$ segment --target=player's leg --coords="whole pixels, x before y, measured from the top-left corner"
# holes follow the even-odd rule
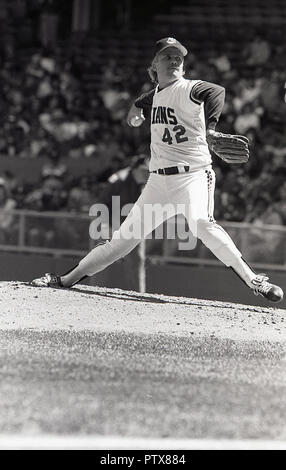
[[[199,171],[190,181],[188,189],[188,196],[189,204],[187,207],[186,216],[191,230],[195,232],[197,237],[210,249],[219,260],[227,266],[232,268],[237,275],[256,293],[262,295],[269,300],[276,301],[282,300],[283,296],[283,292],[280,287],[272,285],[268,282],[268,278],[264,275],[258,275],[254,271],[243,258],[241,253],[225,230],[219,225],[215,221],[213,217],[214,204],[215,175],[213,170]]]
[[[127,217],[119,229],[113,233],[112,239],[103,244],[97,246],[92,250],[71,270],[67,273],[61,276],[55,276],[47,282],[46,277],[51,275],[47,275],[42,278],[32,281],[33,285],[45,286],[46,284],[56,286],[70,287],[79,282],[87,276],[91,276],[103,270],[114,262],[130,253],[139,243],[142,239],[147,237],[156,227],[162,224],[164,220],[174,215],[174,213],[159,212],[156,217],[148,217],[148,210],[155,204],[161,206],[165,205],[166,191],[162,177],[154,174],[150,176],[147,184],[143,190],[141,195],[135,204]]]

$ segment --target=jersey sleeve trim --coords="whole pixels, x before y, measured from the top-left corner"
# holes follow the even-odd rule
[[[195,103],[196,104],[200,105],[202,102],[202,101],[198,99],[198,98],[195,94],[196,89],[198,85],[202,83],[203,82],[199,80],[199,81],[196,82],[193,86],[190,93],[190,97],[191,101]]]
[[[148,92],[141,95],[134,101],[134,105],[138,108],[152,107],[153,99],[154,94],[156,89],[153,89]]]
[[[208,129],[210,128],[214,129],[218,121],[222,111],[224,105],[225,93],[225,89],[221,86],[210,82],[202,81],[198,81],[193,87],[191,91],[192,92],[192,96],[197,102],[204,103],[204,107],[206,124]]]

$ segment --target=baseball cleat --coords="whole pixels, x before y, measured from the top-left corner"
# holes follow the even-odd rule
[[[269,278],[263,273],[262,274],[258,274],[255,279],[252,280],[254,294],[257,295],[261,295],[268,300],[274,302],[279,302],[283,300],[283,291],[280,287],[275,285],[268,282]]]
[[[52,273],[47,273],[42,277],[31,281],[31,285],[37,287],[47,287],[58,288],[63,287],[60,276],[58,276]]]

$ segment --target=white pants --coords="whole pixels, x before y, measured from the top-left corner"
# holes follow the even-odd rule
[[[87,254],[78,264],[88,277],[101,271],[114,262],[131,252],[142,239],[147,237],[152,231],[167,219],[179,213],[183,213],[186,218],[191,231],[213,252],[218,259],[228,266],[235,265],[241,254],[223,228],[216,223],[213,218],[214,203],[215,173],[211,168],[207,170],[198,170],[194,172],[171,175],[150,174],[148,181],[141,194],[131,211],[119,229],[113,233],[112,239],[104,244],[96,247]],[[155,211],[158,217],[148,217],[151,208],[155,205],[169,205],[169,211]],[[130,237],[131,229],[135,236]],[[142,215],[147,213],[147,217]]]

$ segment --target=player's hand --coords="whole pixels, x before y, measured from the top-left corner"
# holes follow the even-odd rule
[[[227,163],[246,163],[249,159],[249,141],[247,137],[239,135],[225,134],[211,130],[207,131],[206,139],[210,149],[212,151],[224,161]]]
[[[132,127],[139,127],[145,120],[144,114],[143,113],[143,109],[139,108],[138,108],[133,104],[130,110],[129,111],[127,118],[127,124]]]

